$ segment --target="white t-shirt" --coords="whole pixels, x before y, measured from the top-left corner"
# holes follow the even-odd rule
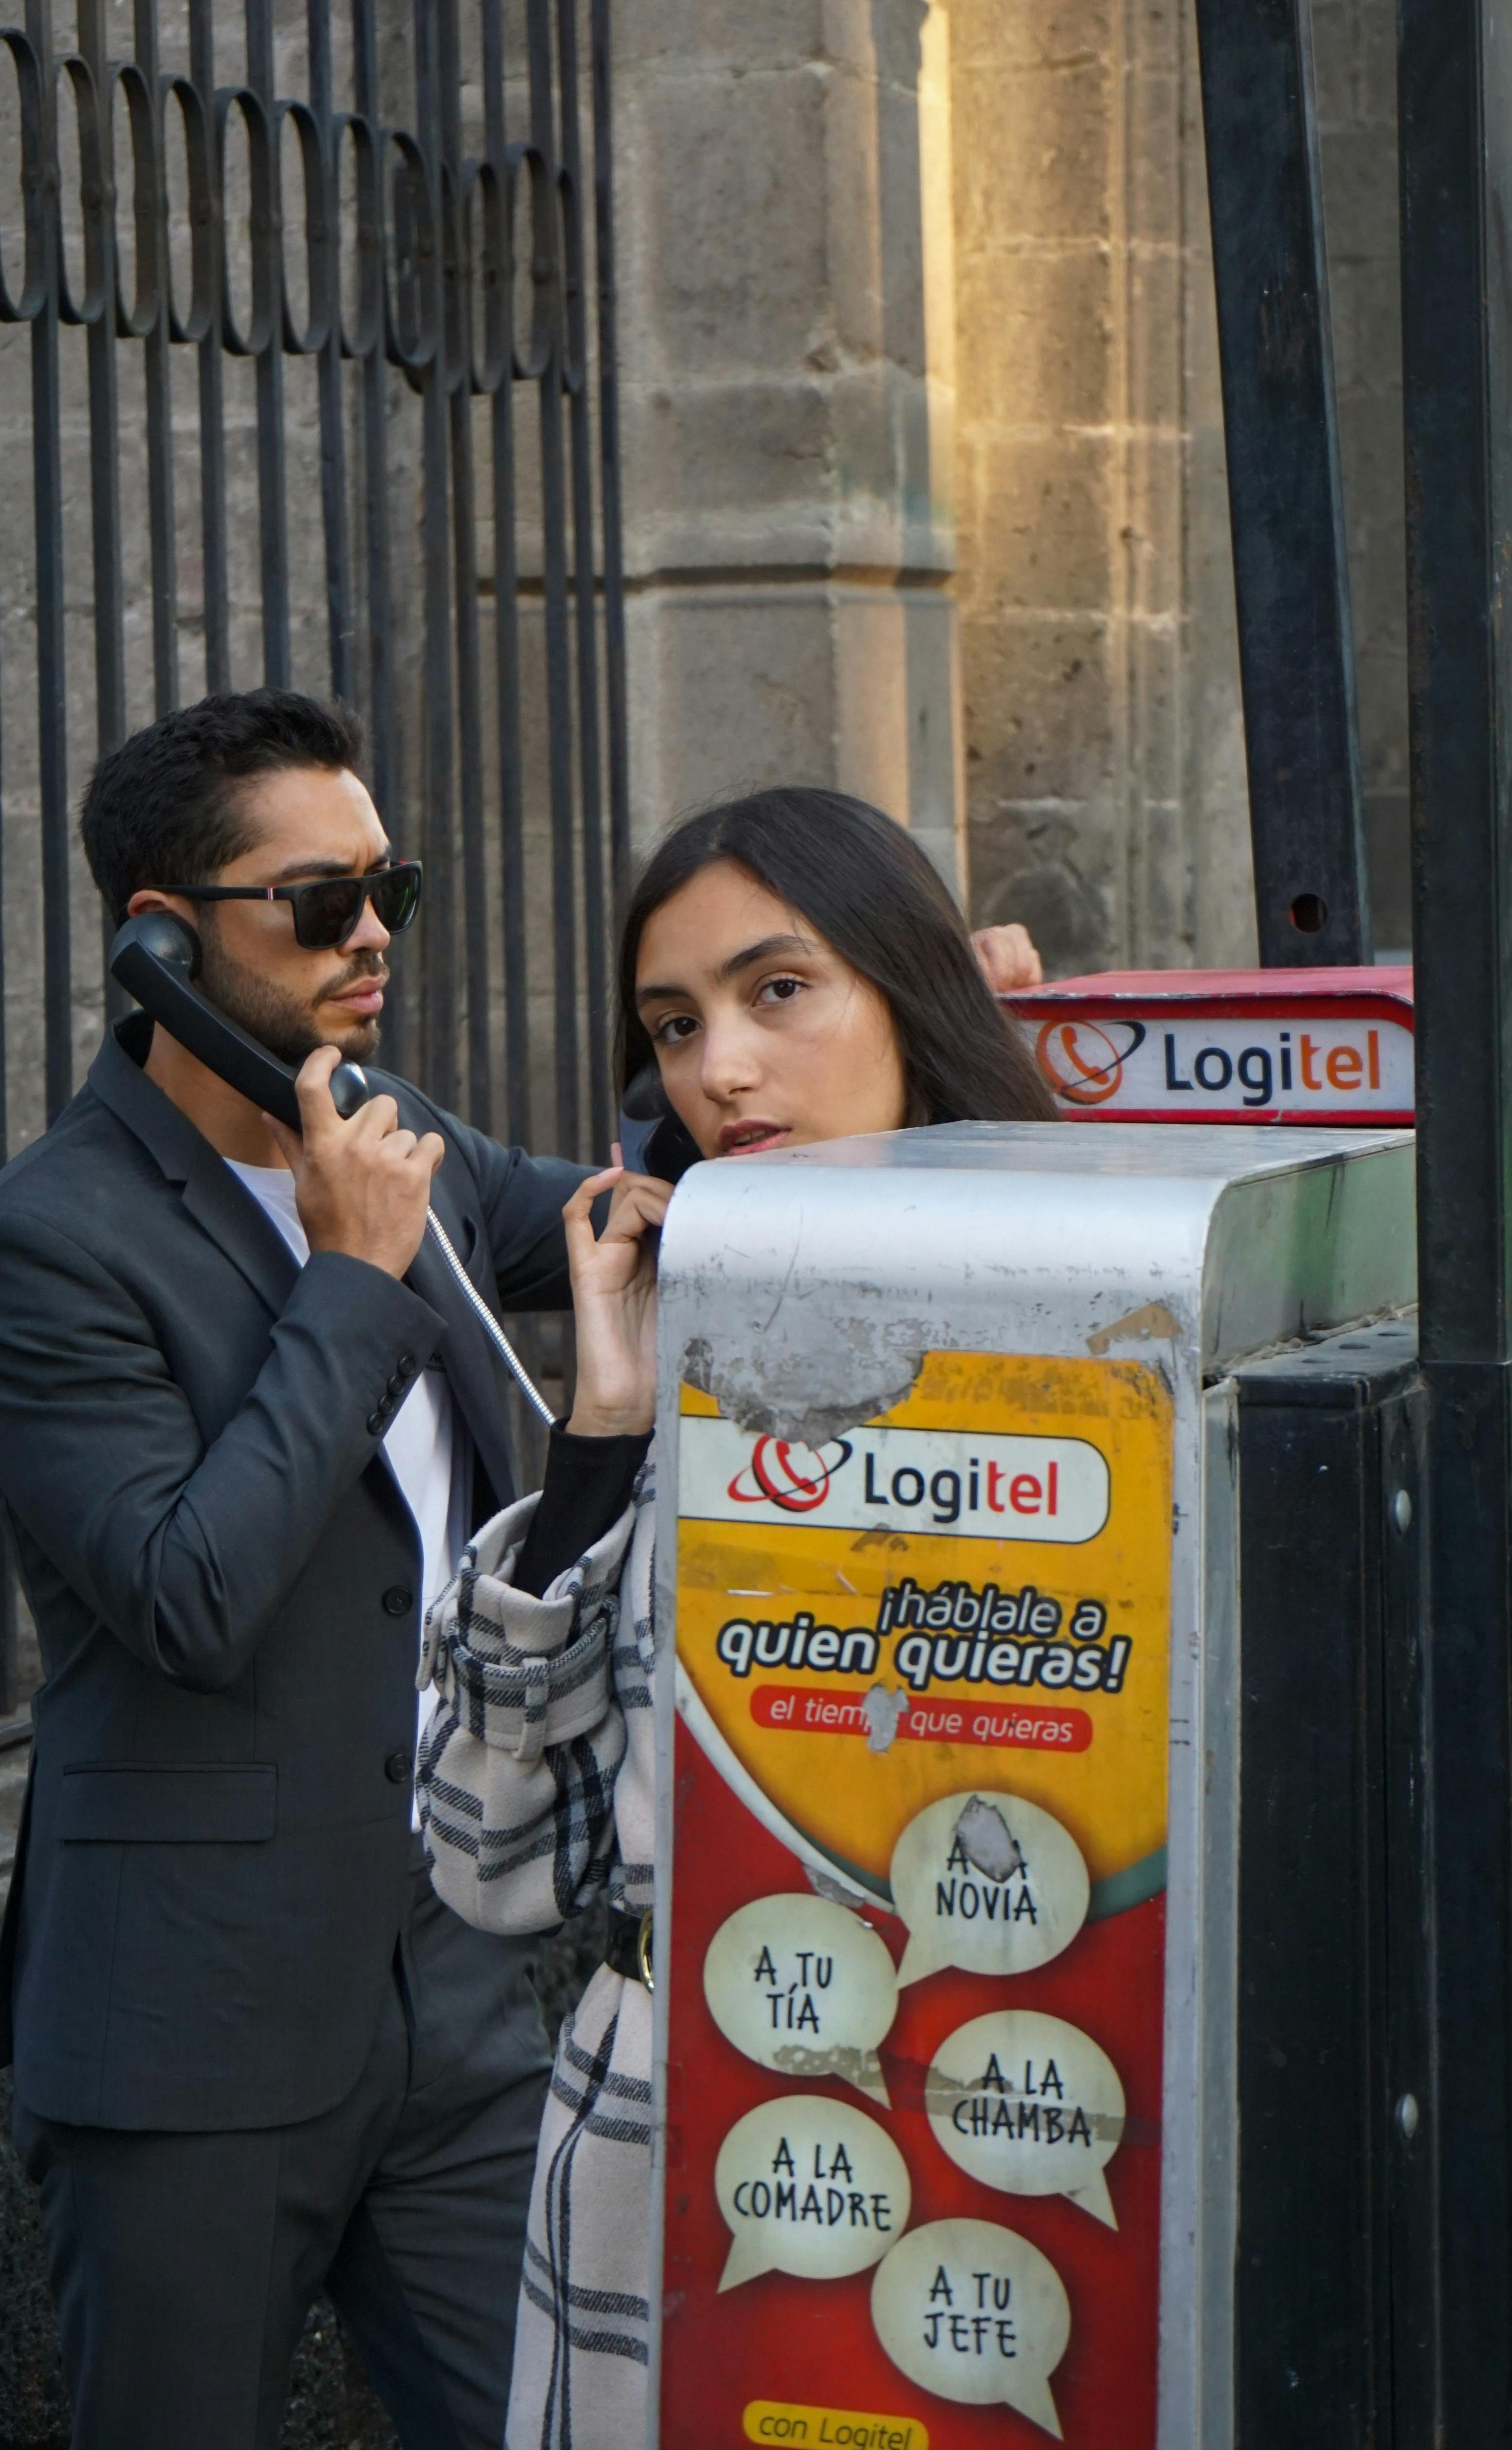
[[[414,1517],[423,1548],[421,1616],[451,1578],[454,1563],[466,1540],[470,1446],[465,1425],[458,1421],[444,1370],[436,1363],[423,1371],[396,1414],[383,1442],[385,1456]],[[231,1169],[271,1217],[301,1267],[309,1256],[309,1245],[298,1214],[293,1174],[285,1168],[266,1168],[227,1160]],[[423,1733],[437,1701],[433,1687],[419,1698],[417,1741]],[[417,1803],[413,1826],[420,1826]]]

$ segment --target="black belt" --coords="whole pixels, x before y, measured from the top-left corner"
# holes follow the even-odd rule
[[[610,1908],[604,1961],[609,1968],[630,1980],[639,1980],[649,1993],[654,1988],[652,1951],[652,1915],[649,1910],[640,1914]]]

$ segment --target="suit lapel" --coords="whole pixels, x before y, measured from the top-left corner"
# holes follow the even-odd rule
[[[142,1071],[152,1027],[145,1015],[133,1014],[107,1034],[89,1073],[89,1087],[146,1148],[169,1181],[181,1184],[184,1207],[237,1269],[275,1316],[281,1312],[298,1274],[298,1265],[286,1243],[258,1202],[189,1120]]]
[[[300,1270],[293,1253],[262,1207],[213,1149],[202,1141],[202,1149],[183,1188],[184,1206],[239,1270],[276,1315],[281,1313]]]

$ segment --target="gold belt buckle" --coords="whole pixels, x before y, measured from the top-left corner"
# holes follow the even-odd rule
[[[642,1914],[636,1938],[636,1959],[639,1975],[649,1993],[654,1993],[652,1951],[652,1911],[649,1909]]]

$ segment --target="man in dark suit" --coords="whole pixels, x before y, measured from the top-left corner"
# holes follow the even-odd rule
[[[396,1079],[347,1122],[326,1088],[338,1056],[373,1056],[393,934],[415,898],[356,770],[359,747],[346,719],[288,692],[261,691],[169,715],[102,763],[86,802],[83,832],[95,877],[116,916],[166,906],[202,929],[204,992],[299,1071],[303,1138],[272,1122],[139,1013],[109,1033],[72,1105],[0,1178],[0,1485],[43,1650],[31,1789],[0,1958],[0,2013],[13,2024],[17,2147],[38,2183],[74,2411],[74,2444],[103,2450],[262,2450],[278,2441],[293,2348],[312,2296],[329,2288],[411,2450],[499,2450],[524,2220],[547,2059],[524,1944],[475,1933],[433,1897],[413,1815],[420,1617],[463,1537],[513,1495],[495,1355],[461,1287],[407,1284],[430,1201],[490,1307],[559,1308],[570,1300],[560,1213],[580,1170],[494,1144]]]

